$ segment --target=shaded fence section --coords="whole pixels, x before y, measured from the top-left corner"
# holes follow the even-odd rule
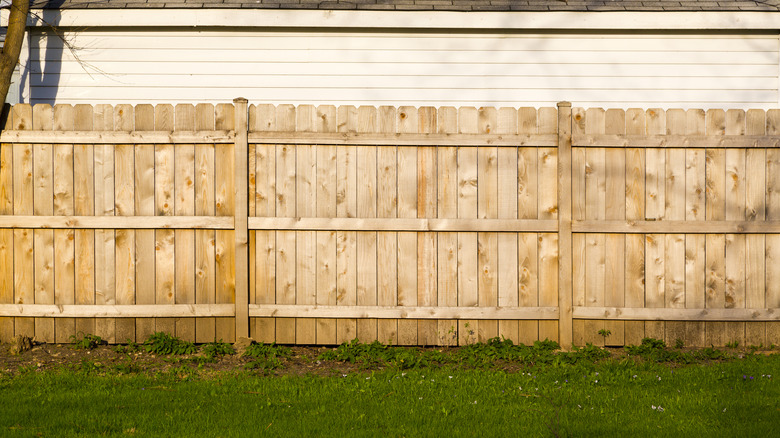
[[[0,159],[0,340],[27,333],[48,342],[62,341],[79,332],[94,333],[113,342],[140,340],[157,330],[200,342],[250,335],[261,341],[297,344],[336,344],[356,338],[406,345],[455,345],[499,336],[525,343],[548,338],[568,344],[629,344],[648,336],[695,345],[780,344],[780,111],[613,110],[570,108],[448,108],[250,105],[238,98],[233,105],[75,105],[16,105],[7,115]]]

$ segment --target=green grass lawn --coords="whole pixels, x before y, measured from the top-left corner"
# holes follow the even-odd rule
[[[98,374],[88,370],[30,371],[0,379],[0,436],[138,435],[143,436],[252,436],[261,435],[306,436],[311,435],[346,436],[490,436],[527,434],[531,436],[646,435],[776,436],[780,420],[780,356],[755,356],[717,364],[676,367],[628,360],[529,367],[527,371],[509,373],[493,369],[460,369],[451,367],[405,370],[362,371],[336,377],[300,376],[277,377],[249,371],[217,373],[202,378],[195,369],[184,367],[156,375],[138,374]]]

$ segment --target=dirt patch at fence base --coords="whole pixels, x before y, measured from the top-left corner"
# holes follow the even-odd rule
[[[202,354],[190,355],[157,355],[142,351],[125,352],[115,346],[102,346],[92,349],[77,349],[69,344],[38,344],[33,346],[31,350],[16,354],[11,352],[10,344],[1,344],[0,349],[0,373],[15,374],[34,371],[78,370],[112,373],[151,373],[196,370],[201,374],[207,375],[211,372],[237,371],[253,369],[263,374],[332,376],[361,370],[360,366],[353,364],[329,361],[320,361],[316,359],[325,349],[321,347],[291,347],[292,356],[283,359],[281,368],[271,369],[253,366],[252,362],[255,358],[233,354],[207,360]]]
[[[15,354],[11,344],[0,344],[0,374],[13,375],[30,372],[51,371],[84,371],[109,374],[156,373],[176,373],[182,375],[196,372],[201,377],[227,372],[235,372],[249,370],[264,375],[287,376],[291,375],[340,376],[356,372],[369,372],[386,366],[322,360],[317,357],[334,347],[291,346],[290,355],[281,359],[278,367],[257,366],[257,358],[236,354],[221,356],[211,359],[207,358],[201,353],[190,355],[161,355],[149,353],[139,348],[134,350],[124,345],[101,345],[93,349],[76,349],[73,344],[38,344],[33,345],[29,351]],[[529,364],[497,360],[489,368],[509,372],[519,372],[528,368]],[[727,353],[734,358],[740,358],[748,354],[776,354],[778,351],[749,351],[745,349],[728,349]],[[605,348],[612,359],[626,357],[624,348]],[[671,362],[670,366],[680,366]],[[458,348],[443,349],[452,351]],[[409,347],[425,350],[421,347]]]

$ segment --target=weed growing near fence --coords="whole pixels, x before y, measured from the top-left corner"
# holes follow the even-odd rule
[[[99,336],[91,334],[86,334],[80,333],[78,336],[74,335],[70,335],[70,340],[73,345],[73,348],[83,350],[91,350],[96,348],[100,345],[106,344],[106,342]]]
[[[209,359],[215,359],[222,356],[235,354],[235,350],[232,345],[221,341],[217,342],[213,342],[209,343],[203,345],[201,351],[204,356]]]
[[[247,369],[258,369],[267,372],[271,370],[277,369],[283,366],[282,359],[292,357],[292,352],[290,348],[273,344],[267,344],[254,342],[245,349],[244,356],[254,358],[244,366]]]
[[[199,350],[193,343],[179,339],[163,332],[154,332],[143,344],[144,348],[147,352],[162,355],[176,355],[193,354]]]

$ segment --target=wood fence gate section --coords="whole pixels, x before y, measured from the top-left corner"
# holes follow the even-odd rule
[[[780,110],[584,110],[563,102],[556,108],[450,108],[254,105],[237,98],[233,105],[15,105],[7,114],[0,152],[0,340],[24,333],[45,342],[66,342],[76,333],[94,333],[112,342],[141,341],[154,331],[165,331],[190,341],[234,340],[237,335],[286,344],[335,344],[355,339],[406,345],[454,345],[501,337],[524,343],[550,338],[563,344],[638,344],[646,336],[698,346],[739,342],[745,346],[780,342]]]

